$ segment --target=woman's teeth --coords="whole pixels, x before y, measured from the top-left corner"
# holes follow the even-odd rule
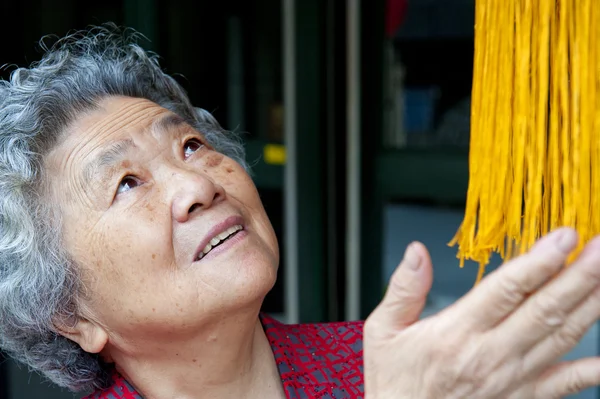
[[[243,229],[242,225],[231,226],[230,228],[211,239],[209,243],[207,244],[199,255],[197,260],[201,259],[209,252],[215,247],[237,232]]]

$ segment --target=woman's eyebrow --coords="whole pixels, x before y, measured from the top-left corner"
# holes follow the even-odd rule
[[[88,185],[99,180],[104,181],[113,173],[107,173],[107,170],[115,170],[114,166],[125,157],[127,153],[134,149],[139,149],[132,139],[125,139],[111,144],[84,167],[82,175],[83,181],[84,184]]]
[[[174,129],[187,124],[187,123],[183,118],[178,115],[170,113],[152,122],[151,129],[150,127],[152,133],[157,133],[161,134],[170,132]]]

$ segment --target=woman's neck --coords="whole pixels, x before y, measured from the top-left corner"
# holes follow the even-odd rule
[[[229,321],[220,322],[218,326],[184,342],[174,341],[155,346],[152,351],[144,351],[147,355],[134,354],[128,355],[111,353],[119,372],[147,399],[158,399],[245,398],[285,398],[272,350],[259,319],[255,316],[253,324],[250,319],[246,324],[239,318],[233,318]]]

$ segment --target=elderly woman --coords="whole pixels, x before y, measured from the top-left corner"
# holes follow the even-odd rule
[[[130,36],[110,26],[72,35],[59,41],[32,68],[14,70],[9,81],[0,82],[0,348],[57,384],[75,391],[95,391],[91,398],[365,398],[558,398],[600,382],[600,363],[595,357],[567,364],[555,364],[600,316],[600,240],[593,240],[569,269],[563,270],[565,259],[578,243],[576,233],[562,228],[542,239],[531,252],[506,264],[449,309],[429,318],[418,320],[432,281],[432,266],[424,246],[415,242],[408,248],[385,297],[366,323],[363,375],[363,323],[357,322],[285,326],[259,313],[263,299],[274,283],[279,260],[277,241],[256,190],[245,169],[242,148],[208,113],[196,110],[176,82],[161,71],[155,58],[145,53]]]

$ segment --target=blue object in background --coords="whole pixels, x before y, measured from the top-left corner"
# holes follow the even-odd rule
[[[434,121],[436,105],[439,91],[436,87],[431,88],[413,89],[404,89],[404,118],[405,130],[407,134],[424,133],[431,132],[434,127]]]

